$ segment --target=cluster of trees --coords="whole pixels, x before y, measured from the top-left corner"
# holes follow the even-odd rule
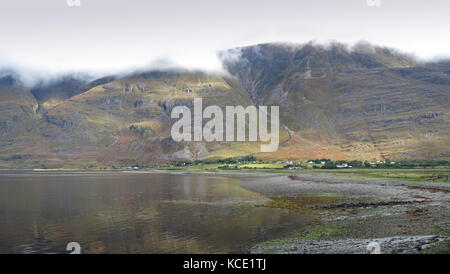
[[[226,170],[233,169],[239,169],[239,167],[237,165],[231,166],[227,164],[228,165],[219,166],[218,169],[222,169]]]
[[[342,165],[340,164],[346,163],[353,168],[421,168],[441,166],[450,166],[450,162],[446,160],[440,160],[436,161],[432,160],[419,160],[403,161],[393,162],[389,159],[387,159],[383,162],[373,163],[366,161],[363,162],[358,160],[347,161],[343,160],[333,161],[326,161],[325,164],[320,167],[316,167],[314,168],[331,169],[336,169],[338,165]]]
[[[422,168],[442,166],[450,166],[450,162],[447,160],[409,160],[411,161],[403,160],[394,162],[387,158],[384,162],[372,162],[356,160],[338,160],[334,161],[326,158],[309,160],[307,162],[312,162],[318,165],[314,165],[313,168],[332,169],[336,169],[338,165],[346,164],[352,168]],[[225,158],[227,159],[183,161],[174,162],[170,165],[176,167],[193,166],[205,164],[221,164],[220,169],[237,169],[239,164],[266,163],[266,161],[259,160],[258,161],[254,155],[248,155],[246,156]],[[125,164],[118,166],[112,166],[113,169],[117,169],[122,167],[141,168],[151,168],[151,165],[145,165],[142,163],[136,163],[133,165]],[[308,168],[307,164],[301,164],[297,163],[295,164],[289,164],[283,167],[286,169],[292,167]],[[23,155],[13,155],[8,157],[8,160],[17,160],[23,158]],[[244,167],[250,169],[255,167]]]
[[[319,159],[309,160],[307,161],[308,163],[313,162],[315,164],[321,164],[323,162],[330,162],[331,160],[332,159],[321,158],[323,159]]]
[[[338,165],[346,164],[350,167],[355,168],[420,168],[442,166],[450,166],[450,162],[446,160],[417,160],[405,161],[407,160],[393,162],[389,159],[387,159],[383,162],[372,163],[367,161],[353,160],[350,161],[346,160],[338,160],[334,161],[324,158],[320,159],[308,160],[308,162],[312,162],[321,166],[313,166],[313,168],[332,169],[336,169]],[[177,167],[186,166],[192,166],[204,164],[223,164],[218,168],[223,169],[236,169],[238,164],[246,164],[255,162],[262,163],[252,155],[247,155],[249,156],[225,158],[227,159],[207,160],[181,161],[172,164]],[[307,167],[307,165],[287,165],[283,168],[287,168],[295,166]]]
[[[345,160],[331,161],[332,160],[325,162],[325,164],[319,168],[325,169],[336,169],[338,164],[339,165],[346,164],[350,167],[355,168],[359,168],[366,167],[362,161],[357,160],[347,161]],[[314,168],[318,168],[319,167],[316,167]]]
[[[368,161],[364,162],[364,167],[371,168],[424,168],[429,167],[446,166],[450,166],[450,162],[446,160],[412,160],[408,161],[404,160],[395,162],[391,162],[388,158],[387,160],[386,158],[385,163],[378,163],[374,165],[367,162]]]
[[[230,170],[243,169],[254,169],[252,170],[261,169],[280,169],[282,168],[278,168],[272,167],[274,168],[268,167],[252,167],[246,166],[230,165],[226,164],[228,165],[219,166],[218,169]],[[291,165],[289,165],[282,167],[285,169],[286,169]]]
[[[184,161],[179,161],[172,164],[175,166],[188,166],[204,164],[222,164],[226,165],[233,164],[244,164],[251,163],[255,161],[257,161],[256,157],[252,155],[246,155],[248,156],[237,157],[233,157],[224,159],[210,160],[204,160]]]

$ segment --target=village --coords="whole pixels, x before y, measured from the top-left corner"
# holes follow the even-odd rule
[[[264,160],[258,159],[252,155],[247,156],[213,160],[192,160],[178,161],[155,164],[151,164],[137,163],[133,165],[112,166],[112,169],[130,169],[134,170],[151,169],[164,169],[183,170],[190,169],[213,170],[301,170],[324,169],[368,169],[423,168],[445,166],[449,166],[450,164],[448,161],[431,161],[425,160],[419,161],[415,160],[411,161],[391,161],[390,159],[369,161],[353,160],[347,160],[313,159],[304,161],[282,160]]]

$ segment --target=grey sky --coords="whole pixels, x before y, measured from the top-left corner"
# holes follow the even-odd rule
[[[177,0],[154,1],[150,0],[81,0],[81,7],[69,7],[66,0],[0,0],[0,63],[44,68],[51,71],[88,70],[113,71],[135,66],[151,65],[156,60],[169,59],[182,66],[216,70],[220,67],[216,54],[217,50],[271,41],[305,42],[312,40],[323,42],[331,39],[348,43],[365,40],[375,44],[389,46],[425,58],[440,56],[450,56],[450,1],[444,0],[415,1],[411,0],[382,0],[379,7],[369,6],[366,0],[271,0]]]

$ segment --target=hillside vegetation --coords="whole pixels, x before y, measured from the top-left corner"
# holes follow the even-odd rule
[[[35,168],[128,166],[135,164],[164,163],[181,160],[216,159],[254,154],[258,159],[289,160],[302,160],[319,158],[368,160],[377,159],[450,159],[450,62],[420,63],[412,58],[389,49],[360,45],[350,49],[340,44],[324,46],[309,43],[301,45],[265,44],[230,50],[221,54],[224,66],[231,76],[181,70],[139,72],[121,76],[110,76],[90,81],[70,75],[50,82],[41,82],[30,89],[21,82],[17,74],[10,71],[0,73],[0,167],[31,167]],[[193,98],[203,98],[203,106],[218,105],[222,107],[229,105],[276,105],[280,106],[280,149],[273,153],[259,153],[261,144],[245,142],[207,142],[176,143],[171,139],[170,130],[175,120],[170,118],[171,109],[179,105],[186,105],[192,108]]]

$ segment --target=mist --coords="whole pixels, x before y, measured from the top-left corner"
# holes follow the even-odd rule
[[[323,44],[332,39],[347,44],[355,44],[362,39],[371,43],[395,48],[424,60],[433,60],[450,55],[450,38],[446,34],[450,25],[450,18],[447,13],[450,8],[450,2],[438,0],[424,1],[405,0],[385,1],[378,7],[370,7],[365,0],[342,1],[320,0],[316,1],[286,0],[210,1],[204,0],[182,1],[178,0],[158,1],[81,0],[80,7],[69,7],[65,0],[49,0],[35,1],[18,0],[2,2],[0,9],[0,28],[2,35],[0,46],[0,67],[5,67],[5,60],[12,60],[7,66],[19,71],[27,85],[31,85],[42,76],[82,72],[96,77],[139,69],[168,68],[179,67],[209,71],[221,71],[222,65],[216,52],[233,48],[271,42],[284,41],[297,44],[313,41]]]
[[[27,66],[18,62],[13,62],[9,59],[0,60],[0,78],[9,75],[19,80],[28,88],[33,88],[37,86],[43,86],[61,81],[65,78],[70,77],[81,81],[87,83],[96,79],[108,76],[122,77],[124,76],[152,71],[198,71],[213,74],[230,76],[224,66],[225,62],[246,61],[241,59],[241,50],[246,47],[244,46],[215,51],[215,61],[220,65],[212,67],[207,67],[183,65],[172,58],[166,57],[157,58],[141,65],[125,66],[116,68],[102,69],[98,69],[86,68],[85,70],[55,69],[50,69],[47,67]],[[437,62],[449,60],[449,56],[445,55],[428,58],[421,58],[413,53],[404,52],[398,49],[388,47],[371,43],[365,40],[360,40],[353,44],[340,42],[335,40],[329,40],[322,42],[315,40],[303,43],[283,42],[272,42],[274,44],[295,50],[308,45],[325,49],[329,49],[333,47],[337,47],[348,52],[353,52],[374,53],[376,49],[387,49],[393,53],[404,55],[420,63]],[[254,50],[257,50],[259,44],[249,46],[253,46]]]

